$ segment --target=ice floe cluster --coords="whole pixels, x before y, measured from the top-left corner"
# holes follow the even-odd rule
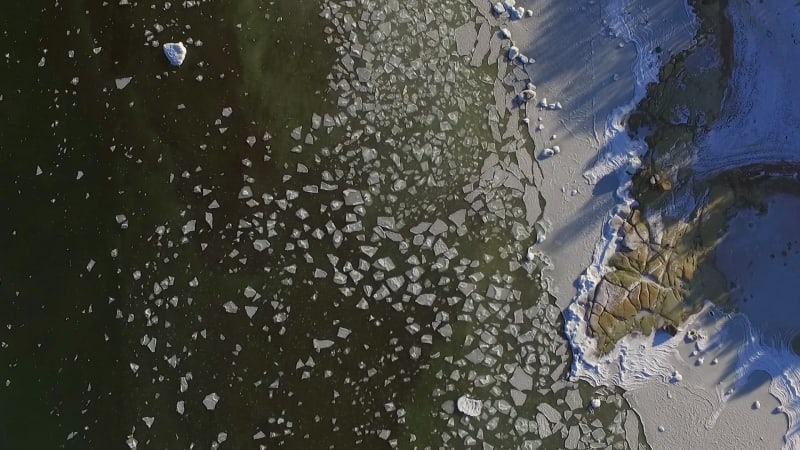
[[[433,7],[423,1],[325,1],[320,12],[325,42],[336,58],[319,91],[296,93],[298,102],[318,105],[318,111],[280,126],[266,125],[260,114],[241,107],[228,91],[208,91],[200,105],[172,70],[150,77],[110,75],[113,95],[132,94],[140,80],[169,91],[169,106],[159,112],[170,125],[191,119],[199,143],[192,148],[160,152],[123,142],[113,142],[108,150],[139,176],[158,178],[153,208],[107,211],[121,245],[109,250],[106,267],[112,263],[125,291],[103,298],[134,348],[124,352],[123,382],[137,395],[126,419],[126,435],[120,438],[131,448],[145,448],[167,435],[189,446],[245,448],[310,445],[319,434],[350,446],[528,448],[550,445],[560,448],[619,447],[638,432],[638,423],[618,392],[567,381],[570,347],[561,334],[561,315],[551,296],[544,292],[541,269],[548,261],[534,246],[546,238],[538,187],[545,179],[530,138],[545,131],[544,117],[561,109],[537,101],[530,60],[513,53],[506,21],[534,15],[506,1],[503,14],[493,14],[491,3],[446,0]],[[180,43],[159,44],[160,25],[144,34],[147,48],[162,48],[171,65],[185,63],[186,47]],[[223,80],[231,71],[212,66],[197,52],[196,81]],[[203,423],[205,440],[181,432],[174,423]],[[85,270],[95,275],[105,267],[91,259]],[[111,98],[120,110],[134,104]]]

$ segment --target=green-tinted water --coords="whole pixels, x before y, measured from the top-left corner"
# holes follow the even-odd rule
[[[0,447],[9,449],[78,448],[339,448],[428,447],[563,448],[574,427],[586,445],[625,447],[619,396],[564,382],[569,354],[559,331],[559,311],[541,290],[538,266],[519,263],[536,234],[522,193],[535,188],[530,143],[518,134],[493,140],[492,88],[498,69],[492,63],[474,67],[456,51],[453,29],[480,17],[474,5],[444,1],[433,10],[422,2],[208,2],[111,4],[42,2],[7,6],[2,19],[0,86],[0,172],[4,213],[0,228],[0,316],[3,322],[0,379]],[[185,41],[190,52],[182,68],[170,68],[159,46],[168,41]],[[462,393],[483,401],[483,415],[471,420],[453,409]],[[604,406],[592,413],[585,408],[591,395],[603,396]]]

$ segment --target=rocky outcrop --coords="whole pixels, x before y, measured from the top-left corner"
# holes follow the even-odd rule
[[[725,2],[720,0],[690,2],[702,23],[693,47],[671,57],[662,67],[659,83],[649,86],[647,95],[627,121],[631,132],[647,142],[650,151],[642,158],[642,168],[634,177],[632,191],[639,205],[621,226],[617,252],[608,259],[609,270],[597,285],[586,310],[590,333],[597,338],[600,351],[609,351],[620,337],[635,331],[649,333],[658,327],[677,326],[708,297],[721,301],[725,296],[719,289],[718,272],[704,264],[712,254],[726,211],[706,195],[714,186],[695,182],[691,165],[697,138],[708,130],[718,120],[730,75],[732,60],[731,45],[732,33],[725,14]],[[692,199],[676,208],[677,199]]]
[[[692,284],[697,268],[697,261],[705,256],[703,247],[692,245],[694,229],[686,223],[671,224],[663,233],[651,233],[649,226],[642,218],[638,210],[634,210],[622,227],[620,244],[617,251],[609,260],[610,271],[598,283],[591,299],[591,308],[587,309],[590,332],[601,339],[601,348],[611,345],[622,336],[634,330],[650,332],[655,327],[679,324],[691,310],[683,300],[692,292]]]

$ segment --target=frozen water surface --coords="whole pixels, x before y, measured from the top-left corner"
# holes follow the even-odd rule
[[[16,5],[1,19],[11,35],[43,34],[43,40],[14,47],[0,62],[20,79],[0,86],[0,109],[10,122],[1,131],[8,210],[0,234],[3,243],[2,300],[3,405],[26,405],[1,416],[12,448],[119,448],[390,448],[626,448],[639,430],[618,393],[565,381],[569,353],[555,300],[543,291],[536,241],[543,239],[542,209],[546,207],[537,190],[544,176],[526,128],[536,102],[515,103],[521,91],[547,88],[530,79],[504,28],[509,20],[537,20],[524,11],[547,7],[528,2],[494,5],[487,1],[350,1],[292,2],[281,0],[267,5],[248,1],[227,5],[205,1],[148,5],[120,1],[70,12],[58,3],[33,12]],[[191,65],[169,71],[161,51],[175,64],[186,55],[166,42],[175,38],[191,51]],[[45,23],[6,18],[47,17]],[[599,408],[584,404],[589,398],[603,399]]]

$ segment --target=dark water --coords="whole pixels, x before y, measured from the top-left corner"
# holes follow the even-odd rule
[[[229,1],[170,3],[101,4],[79,1],[14,3],[3,8],[0,43],[0,189],[4,211],[0,227],[0,342],[0,447],[11,449],[84,448],[340,448],[429,447],[562,448],[569,427],[589,423],[609,431],[596,441],[622,449],[620,395],[563,381],[568,356],[552,299],[541,291],[538,267],[519,267],[520,256],[536,236],[532,224],[524,224],[520,195],[489,190],[479,180],[486,155],[496,151],[486,117],[495,67],[471,68],[452,51],[451,29],[477,17],[473,5],[445,1],[446,20],[437,24],[422,4]],[[564,412],[563,396],[577,389],[583,401],[601,395],[605,405],[595,413],[572,414],[548,433],[536,426],[537,407],[545,402]],[[453,403],[462,393],[484,400],[486,414],[473,420],[452,411]],[[160,43],[185,41],[190,52],[182,68],[171,68],[163,56]],[[508,383],[517,366],[533,377],[522,402],[510,399]],[[465,199],[466,185],[483,187],[487,208]],[[510,238],[513,223],[523,223],[531,242]],[[475,347],[492,357],[477,364],[464,359]],[[353,53],[372,73],[350,68]],[[134,77],[122,90],[114,80]],[[205,403],[215,395],[219,399],[212,411]]]

